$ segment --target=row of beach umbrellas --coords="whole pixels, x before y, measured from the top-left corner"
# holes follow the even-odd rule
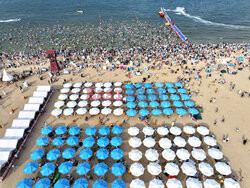
[[[162,88],[156,89],[148,88],[150,89],[143,89],[139,88],[141,89],[135,89],[137,90],[131,89],[126,89],[125,92],[127,95],[140,94],[138,95],[147,94],[158,94],[156,93],[161,94],[167,94],[165,93],[173,94],[177,93],[182,94],[184,94],[188,91],[186,89],[182,88],[178,89],[170,88],[166,89]]]
[[[73,84],[71,83],[66,83],[62,86],[65,88],[69,88],[73,87],[76,88],[87,87],[87,88],[95,86],[94,87],[100,88],[104,87],[105,88],[109,88],[113,86],[116,87],[120,87],[124,84],[121,82],[117,82],[111,83],[113,82],[107,82],[103,83],[99,82],[94,84],[93,82],[89,82],[83,83],[84,82],[80,82],[76,83]]]

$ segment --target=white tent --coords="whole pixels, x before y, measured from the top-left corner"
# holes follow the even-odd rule
[[[35,91],[47,91],[47,92],[51,91],[51,86],[49,85],[39,85],[41,86],[37,86],[37,90]]]
[[[160,147],[164,149],[169,148],[172,146],[172,143],[170,139],[166,138],[161,138],[159,141],[159,143]]]
[[[44,103],[44,97],[30,97],[28,103],[42,104]]]
[[[130,184],[130,188],[146,188],[146,186],[144,182],[144,181],[141,180],[137,178],[138,179],[133,179]]]
[[[144,174],[144,168],[142,164],[140,163],[134,163],[130,166],[130,170],[131,174],[138,177]]]
[[[168,161],[173,161],[175,159],[176,155],[174,151],[170,149],[167,148],[163,150],[162,154],[163,158],[167,160]]]
[[[4,148],[4,149],[8,148],[13,149],[15,149],[17,145],[19,139],[18,139],[11,137],[2,137],[0,140],[0,150]]]
[[[13,80],[13,76],[6,72],[5,68],[3,71],[2,80],[3,82],[7,82]]]
[[[21,118],[16,118],[18,119],[14,119],[11,126],[13,128],[28,128],[29,127],[32,120],[31,119]]]
[[[142,152],[141,151],[137,149],[134,149],[130,151],[129,154],[129,158],[133,161],[139,161],[142,157]]]
[[[34,97],[42,97],[46,98],[48,96],[48,92],[46,91],[34,91],[33,96]]]
[[[25,128],[15,128],[11,127],[7,129],[6,128],[5,136],[6,138],[11,137],[17,139],[19,139],[23,137],[24,136]]]
[[[146,149],[145,156],[146,157],[148,161],[157,161],[159,157],[159,154],[157,150],[155,149],[148,149],[147,151]]]
[[[27,110],[30,111],[39,111],[40,107],[40,104],[30,103],[32,104],[29,103],[24,105],[24,110],[27,111]]]
[[[139,128],[135,127],[132,127],[128,128],[128,134],[131,136],[135,136],[139,134]]]
[[[141,139],[137,137],[133,137],[129,139],[129,145],[134,148],[140,147],[142,143]]]
[[[18,117],[18,118],[22,118],[33,119],[35,118],[36,111],[26,110],[28,111],[24,110],[22,111],[20,111]]]
[[[154,147],[156,143],[155,139],[152,138],[152,137],[148,137],[143,140],[143,145],[149,148]]]

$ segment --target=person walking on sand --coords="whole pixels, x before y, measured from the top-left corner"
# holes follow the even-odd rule
[[[223,114],[221,121],[223,124],[225,122],[225,118]]]
[[[243,145],[246,145],[248,141],[248,139],[244,139],[243,141]]]

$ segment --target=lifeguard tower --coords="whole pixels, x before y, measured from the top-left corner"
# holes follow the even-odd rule
[[[46,53],[48,59],[49,57],[50,62],[50,66],[51,72],[57,72],[59,71],[59,67],[57,63],[55,50],[47,50]]]

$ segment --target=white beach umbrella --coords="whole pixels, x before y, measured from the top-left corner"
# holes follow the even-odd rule
[[[80,108],[76,110],[76,112],[78,115],[82,115],[86,114],[87,110],[86,108]]]
[[[104,87],[109,88],[113,87],[112,86],[112,83],[110,82],[106,82],[105,84],[104,82]]]
[[[202,184],[198,179],[189,177],[186,181],[186,187],[189,188],[202,188]]]
[[[147,169],[149,173],[156,176],[160,174],[162,172],[162,168],[161,165],[157,164],[159,163],[154,162],[150,162],[147,166]]]
[[[146,136],[152,136],[154,133],[154,129],[152,127],[146,126],[148,127],[144,127],[142,131]]]
[[[148,137],[143,140],[143,145],[149,148],[154,147],[156,143],[155,139],[152,138],[152,137]]]
[[[130,136],[134,136],[138,135],[140,130],[138,129],[140,128],[135,127],[132,127],[128,128],[128,133]]]
[[[77,94],[74,94],[70,95],[69,99],[73,101],[77,100],[79,97],[79,95]]]
[[[137,178],[138,179],[133,179],[130,184],[130,188],[146,188],[146,186],[144,182],[144,181],[141,180]]]
[[[141,146],[142,142],[140,138],[137,137],[133,137],[129,139],[129,145],[134,148],[137,148]]]
[[[74,110],[71,108],[66,108],[68,109],[64,109],[63,113],[65,116],[69,116],[73,114]]]
[[[79,101],[78,104],[79,107],[86,107],[88,104],[88,102],[84,100],[83,101]]]
[[[62,110],[60,109],[54,109],[51,113],[51,115],[56,116],[56,117],[62,114]]]
[[[210,146],[216,146],[217,144],[216,139],[214,139],[214,138],[210,136],[205,136],[207,137],[203,137],[205,138],[203,139],[206,144]]]
[[[219,160],[223,158],[223,153],[221,152],[222,151],[216,148],[209,148],[208,150],[208,154],[211,155],[209,156],[215,159]]]
[[[185,147],[186,143],[185,139],[179,136],[178,136],[176,137],[175,137],[173,141],[176,146],[181,147]]]
[[[100,88],[103,87],[104,84],[102,83],[96,83],[95,86],[96,88]]]
[[[7,73],[7,72],[4,68],[2,78],[3,83],[4,82],[8,82],[14,79],[14,78],[11,74]],[[1,73],[0,72],[0,74],[1,74]],[[0,78],[1,78],[1,77],[0,76]]]
[[[96,115],[100,113],[100,109],[96,108],[92,108],[89,110],[89,114],[92,115]]]
[[[181,132],[182,132],[180,128],[176,126],[172,126],[169,131],[170,131],[171,134],[176,135],[176,136],[181,134]]]
[[[210,165],[210,164],[204,162],[200,162],[202,163],[199,163],[199,166],[198,164],[200,172],[204,175],[210,177],[208,176],[212,176],[214,174],[214,170],[213,169]]]
[[[78,93],[82,90],[79,88],[75,88],[71,90],[71,93]]]
[[[167,135],[169,131],[168,132],[168,128],[162,126],[157,128],[157,133],[162,136],[166,136]]]
[[[115,87],[119,87],[122,86],[123,83],[121,82],[115,82],[114,85]]]
[[[159,146],[164,149],[169,148],[171,148],[172,144],[171,140],[167,138],[161,138],[159,141]]]
[[[96,107],[100,105],[101,103],[102,102],[96,100],[91,102],[91,106]]]
[[[92,91],[92,89],[90,88],[84,88],[82,92],[86,94],[93,92]]]
[[[123,99],[123,95],[119,94],[116,94],[113,96],[115,100],[122,100]]]
[[[116,93],[122,93],[123,91],[123,89],[121,88],[115,88],[114,91]]]
[[[194,159],[201,161],[202,161],[206,158],[206,154],[204,150],[203,149],[199,149],[193,148],[191,153]]]
[[[82,85],[82,83],[80,82],[76,83],[72,86],[76,88],[80,88]]]
[[[187,133],[185,134],[190,134],[190,135],[195,133],[195,128],[192,126],[184,126],[183,128],[183,132]]]
[[[59,100],[66,100],[68,97],[68,95],[64,94],[60,94],[58,97]]]
[[[103,89],[101,88],[95,88],[94,91],[95,93],[99,93],[103,92]]]
[[[106,93],[111,93],[112,92],[112,88],[107,87],[109,88],[104,88],[104,90],[102,90]]]
[[[164,149],[162,153],[163,158],[167,160],[168,161],[173,161],[175,159],[176,155],[174,151],[170,149],[166,148],[168,149]]]
[[[65,88],[70,88],[72,85],[72,83],[66,83],[62,86]]]
[[[94,84],[92,82],[88,82],[84,84],[84,87],[90,87]]]
[[[200,147],[201,143],[200,139],[198,137],[192,136],[193,137],[189,137],[188,140],[189,145],[191,145],[193,147]]]
[[[123,102],[121,101],[117,101],[113,102],[113,105],[117,107],[124,105],[123,104]]]
[[[199,126],[198,128],[197,126],[197,132],[200,134],[205,136],[209,134],[209,129],[207,127],[203,126]]]
[[[67,103],[67,107],[72,108],[73,108],[78,104],[74,101],[70,101]]]
[[[178,179],[174,178],[170,178],[172,179],[168,179],[167,184],[166,182],[167,188],[183,188],[182,184],[181,183]]]
[[[155,149],[148,149],[147,151],[146,149],[145,156],[146,157],[148,161],[154,161],[158,160],[159,156],[159,154],[157,150]]]
[[[114,115],[119,116],[123,114],[123,109],[122,108],[118,108],[114,110],[113,113]]]
[[[178,175],[180,170],[177,164],[176,164],[172,162],[171,163],[167,163],[165,166],[165,172],[169,174],[169,175],[176,176]]]
[[[130,151],[129,154],[129,158],[133,161],[139,161],[142,157],[142,152],[141,151],[137,149],[134,149]]]
[[[160,179],[154,179],[150,181],[149,184],[149,188],[164,188],[165,187],[163,183]]]
[[[217,162],[215,165],[215,167],[216,171],[220,173],[222,175],[228,175],[232,173],[230,166],[224,162]]]
[[[102,102],[102,106],[105,106],[106,107],[111,105],[113,103],[109,100],[106,100]]]
[[[239,183],[234,180],[231,178],[225,178],[224,181],[224,188],[240,188],[240,187]]]
[[[107,108],[105,108],[101,110],[101,112],[104,116],[105,115],[111,114],[112,110],[113,109]]]
[[[80,96],[81,101],[82,100],[86,100],[90,98],[90,95],[86,94],[84,94]]]
[[[140,163],[134,163],[130,166],[130,170],[131,174],[138,177],[144,174],[144,168],[142,164]]]
[[[176,153],[177,157],[182,160],[186,160],[190,158],[190,152],[189,154],[188,150],[181,148],[182,149],[178,149]]]
[[[197,172],[195,165],[194,165],[190,162],[183,162],[181,166],[182,172],[188,176],[194,176]]]
[[[218,183],[213,179],[207,179],[203,182],[204,188],[221,188],[220,184]]]
[[[64,88],[59,91],[62,93],[69,93],[70,89],[68,88]]]
[[[54,104],[54,108],[55,107],[59,108],[64,106],[65,104],[65,102],[63,101],[58,101]]]

